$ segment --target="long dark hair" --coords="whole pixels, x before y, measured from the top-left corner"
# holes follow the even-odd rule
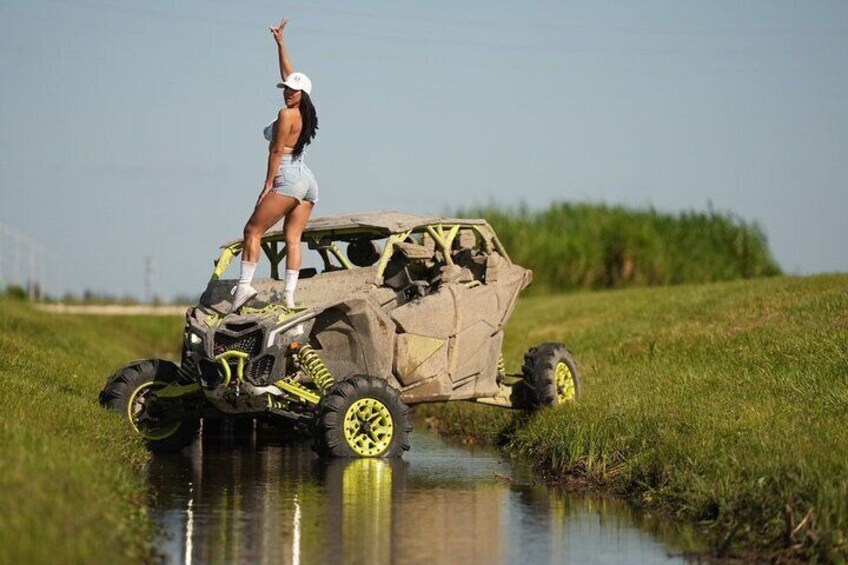
[[[315,108],[307,92],[301,91],[301,99],[299,104],[299,108],[302,119],[302,128],[298,139],[292,152],[293,158],[299,158],[303,151],[306,145],[310,144],[314,138],[318,129],[318,120]]]

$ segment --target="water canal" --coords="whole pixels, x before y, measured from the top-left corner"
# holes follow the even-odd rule
[[[319,460],[312,452],[308,441],[299,441],[259,428],[244,434],[206,433],[181,455],[158,455],[149,463],[150,511],[161,532],[156,546],[167,563],[358,563],[367,564],[394,563],[683,563],[682,553],[669,541],[680,534],[661,533],[658,526],[620,502],[567,495],[545,486],[532,485],[525,473],[521,473],[491,450],[460,447],[446,443],[417,424],[411,450],[400,460]]]

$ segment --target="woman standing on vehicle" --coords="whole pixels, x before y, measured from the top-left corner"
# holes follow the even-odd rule
[[[317,199],[317,181],[303,160],[303,150],[313,139],[318,128],[317,114],[310,98],[312,86],[310,79],[303,73],[293,72],[284,41],[284,29],[288,21],[283,17],[278,27],[269,28],[277,43],[280,72],[282,80],[277,86],[284,89],[285,106],[280,110],[276,119],[264,129],[264,136],[270,142],[266,178],[254,210],[245,227],[240,276],[234,294],[231,311],[236,311],[258,293],[251,285],[259,257],[261,236],[284,216],[284,233],[286,245],[286,265],[284,293],[287,306],[294,307],[293,297],[298,278],[301,261],[301,236]]]

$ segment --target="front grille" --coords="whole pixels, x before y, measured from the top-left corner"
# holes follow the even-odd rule
[[[240,323],[235,323],[229,322],[231,323],[226,323],[226,328],[230,330],[235,332],[239,332],[247,330],[256,325],[254,322]]]
[[[272,356],[268,355],[254,361],[251,364],[248,371],[248,376],[252,381],[257,382],[267,379],[270,375],[274,364],[274,359]]]
[[[262,346],[262,331],[258,328],[256,331],[237,337],[230,336],[217,331],[215,335],[213,350],[215,355],[234,350],[246,353],[252,357],[260,353]]]

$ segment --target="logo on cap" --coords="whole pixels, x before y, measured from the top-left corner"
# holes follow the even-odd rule
[[[287,87],[293,90],[299,90],[311,95],[312,83],[310,79],[304,73],[294,72],[288,75],[285,80],[277,85],[280,88]]]

